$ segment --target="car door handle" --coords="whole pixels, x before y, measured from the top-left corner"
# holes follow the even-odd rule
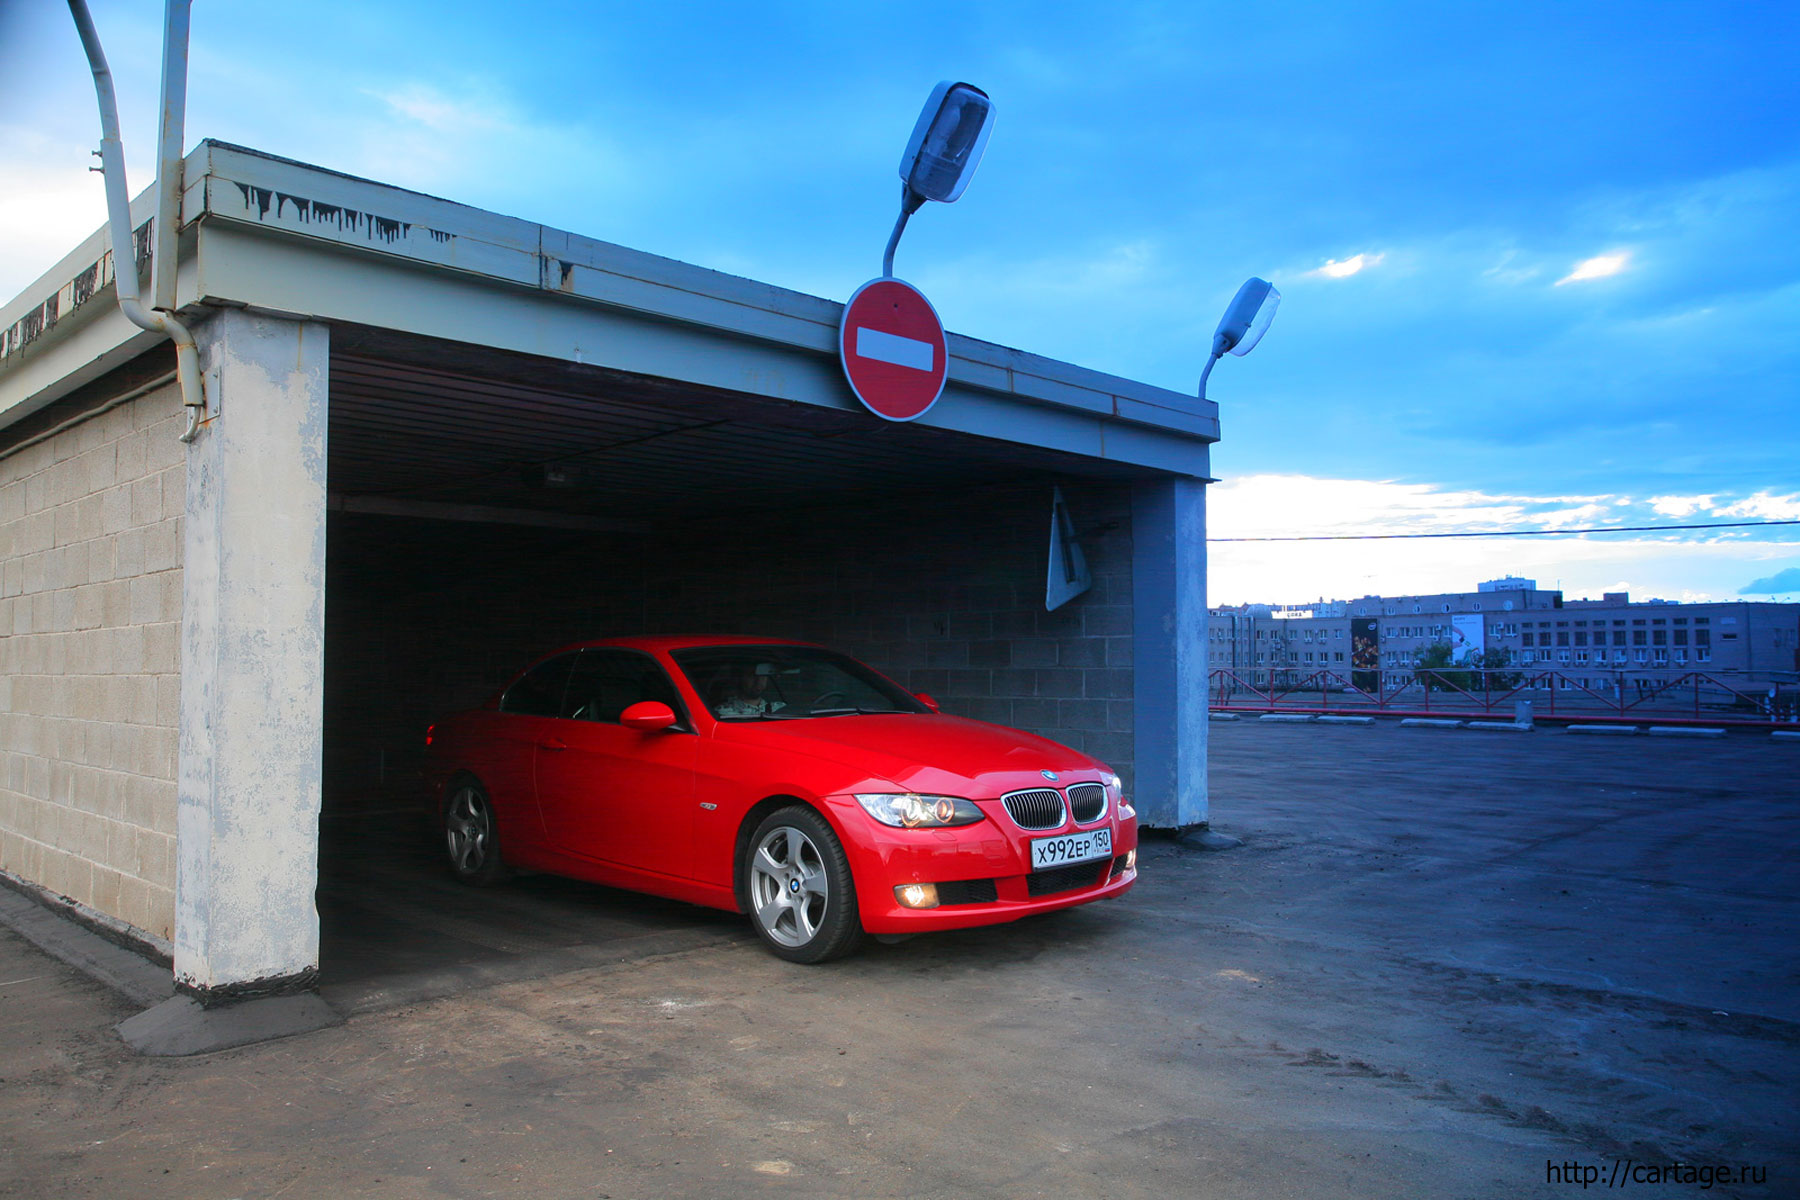
[[[548,739],[538,743],[539,748],[550,751],[560,751],[568,749],[566,743],[558,739]]]

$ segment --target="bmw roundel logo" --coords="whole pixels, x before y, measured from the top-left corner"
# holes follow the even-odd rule
[[[1052,782],[1058,781],[1059,777],[1056,772],[1048,770],[1041,770],[1040,773],[1045,780]]]

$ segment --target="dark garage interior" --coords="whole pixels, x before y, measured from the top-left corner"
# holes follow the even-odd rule
[[[403,798],[416,776],[425,727],[443,712],[478,703],[533,658],[572,640],[643,633],[716,633],[799,638],[839,647],[939,700],[949,712],[1038,731],[1103,757],[1129,778],[1131,747],[1130,468],[843,411],[664,387],[657,381],[482,351],[479,375],[446,344],[334,330],[330,436],[324,807],[328,813]],[[1061,486],[1093,575],[1093,588],[1052,613],[1043,603],[1053,486]]]
[[[479,703],[534,658],[572,640],[643,633],[717,633],[794,638],[830,644],[939,699],[946,711],[1039,732],[1102,757],[1130,781],[1132,745],[1131,485],[1142,469],[841,410],[684,388],[608,371],[335,326],[331,366],[323,803],[319,896],[327,983],[500,962],[519,952],[570,952],[627,937],[735,935],[739,927],[723,914],[541,876],[475,895],[448,882],[425,826],[419,775],[426,726],[446,712]],[[1054,612],[1044,608],[1053,489],[1060,487],[1091,571],[1092,587]]]

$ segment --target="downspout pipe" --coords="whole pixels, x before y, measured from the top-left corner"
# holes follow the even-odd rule
[[[190,330],[173,313],[146,308],[141,301],[129,199],[112,77],[85,0],[67,0],[94,76],[102,127],[100,150],[113,255],[116,293],[121,312],[138,327],[167,335],[175,345],[178,383],[188,414],[188,427],[179,440],[190,444],[196,437],[205,407],[197,347]],[[181,8],[179,23],[171,10],[166,29],[167,40],[172,41],[179,25],[181,45],[177,55],[165,44],[165,77],[171,69],[182,69],[184,78],[174,94],[185,97],[187,0],[169,0],[169,9]],[[158,233],[162,232],[165,214],[179,204],[178,180],[170,178],[166,167],[159,175]],[[155,274],[163,277],[166,264],[171,304],[174,278],[173,264],[156,262]],[[170,125],[165,111],[162,127],[165,158]],[[174,136],[181,137],[180,117],[174,121]],[[172,94],[166,77],[164,92],[165,103]]]
[[[163,52],[163,72],[160,121],[158,135],[157,206],[152,264],[152,308],[170,313],[177,309],[178,249],[182,195],[184,185],[183,164],[190,0],[166,0]]]

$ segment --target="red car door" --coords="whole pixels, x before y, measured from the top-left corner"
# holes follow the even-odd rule
[[[647,654],[621,649],[583,650],[567,687],[562,718],[548,723],[536,749],[536,793],[551,849],[575,856],[680,878],[693,878],[692,851],[695,758],[699,741],[662,669]],[[617,723],[621,710],[645,699],[668,703],[683,719],[672,729],[653,731],[631,730]]]
[[[534,776],[540,744],[551,737],[577,655],[563,654],[535,665],[506,690],[496,710],[479,714],[478,734],[470,738],[464,762],[483,781],[494,807],[503,852],[526,854],[543,842],[543,826],[535,801]]]

